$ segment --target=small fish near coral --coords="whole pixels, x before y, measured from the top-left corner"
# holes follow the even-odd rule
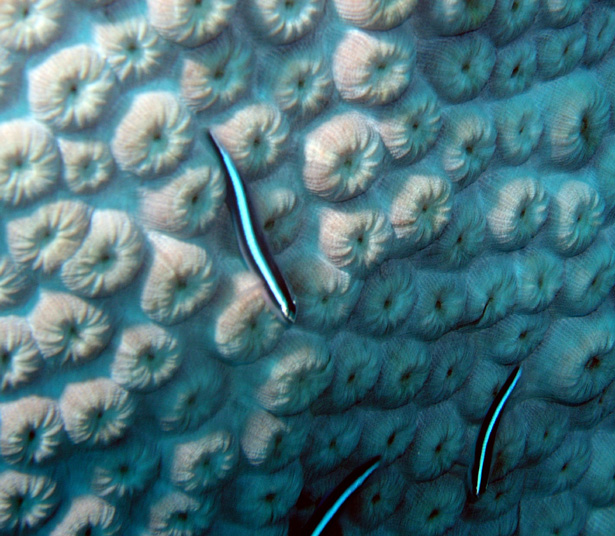
[[[254,220],[254,216],[244,183],[231,157],[210,130],[209,137],[224,168],[225,175],[227,179],[227,205],[232,214],[236,229],[238,242],[246,263],[264,279],[268,296],[276,306],[276,310],[286,322],[294,323],[296,318],[296,305],[295,300],[264,239]]]
[[[321,501],[308,521],[301,531],[301,536],[317,536],[321,535],[345,502],[365,481],[381,464],[381,457],[377,456],[362,464],[353,471]]]
[[[517,365],[513,370],[498,393],[491,405],[484,419],[480,429],[476,445],[474,464],[471,474],[471,494],[474,498],[478,498],[487,488],[491,466],[495,438],[504,407],[521,376],[522,368]]]

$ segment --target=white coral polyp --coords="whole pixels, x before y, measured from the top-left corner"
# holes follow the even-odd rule
[[[170,41],[189,47],[194,47],[204,44],[219,35],[230,22],[237,0],[147,0],[149,11],[149,20],[152,25],[162,36]]]
[[[321,249],[334,265],[358,275],[362,275],[371,271],[382,261],[388,251],[388,244],[392,236],[391,227],[384,214],[366,209],[346,212],[330,210],[322,211],[320,219],[320,232],[319,241]]]
[[[148,179],[173,171],[187,154],[193,142],[193,127],[190,115],[179,103],[171,92],[142,92],[134,100],[116,130],[111,143],[112,154],[122,169],[134,173],[143,178]]]
[[[253,104],[242,108],[236,112],[224,123],[215,127],[214,131],[217,138],[231,156],[239,169],[249,173],[256,173],[265,171],[279,161],[283,153],[285,143],[289,135],[288,125],[278,109],[268,104]]]
[[[401,24],[412,12],[418,3],[417,0],[335,0],[334,4],[339,15],[344,21],[361,28],[372,30],[387,30],[395,27]]]
[[[7,48],[21,52],[32,52],[45,47],[58,38],[63,28],[63,20],[66,10],[65,0],[4,0],[0,5],[0,43]]]
[[[486,215],[488,227],[497,244],[503,249],[508,250],[517,249],[526,245],[539,231],[547,219],[549,200],[541,183],[533,177],[513,174],[512,176],[499,178],[495,177],[488,178],[483,186],[488,201],[488,209]]]
[[[303,173],[304,184],[308,190],[330,201],[343,201],[359,195],[368,189],[376,178],[378,169],[383,159],[384,151],[379,137],[360,115],[351,113],[335,116],[308,134],[305,143],[305,163]]]
[[[78,201],[59,201],[49,203],[42,206],[35,212],[29,216],[12,220],[7,224],[7,234],[9,249],[13,258],[19,263],[27,265],[32,269],[48,274],[59,268],[66,259],[72,255],[79,246],[89,226],[90,212],[86,205]]]
[[[149,524],[150,534],[157,536],[198,536],[207,532],[213,521],[216,513],[216,503],[213,497],[208,495],[202,495],[197,498],[177,491],[171,491],[164,494],[160,499],[153,501],[149,510]]]
[[[411,174],[394,187],[392,194],[392,200],[390,218],[396,238],[403,243],[403,247],[409,250],[417,250],[423,248],[439,236],[450,219],[452,206],[451,185],[447,180],[433,173],[427,172],[423,173],[417,172]]]
[[[14,120],[0,123],[0,139],[4,140],[0,147],[0,201],[10,205],[19,205],[38,198],[47,193],[55,186],[60,172],[60,159],[55,140],[48,130],[38,123],[28,120]]]
[[[443,150],[442,161],[443,166],[453,182],[461,188],[468,186],[486,169],[495,151],[496,132],[491,118],[480,110],[470,108],[462,111],[457,109],[456,114],[451,118],[446,139]]]
[[[45,359],[58,363],[62,365],[69,362],[73,364],[81,364],[96,357],[106,345],[111,335],[111,326],[108,316],[100,309],[70,294],[45,291],[41,295],[34,310],[30,315],[29,320],[33,335],[39,348]]]
[[[65,387],[60,402],[60,407],[66,430],[71,441],[76,444],[82,444],[89,447],[107,445],[117,440],[123,436],[132,422],[136,405],[130,393],[119,386],[109,379],[99,378],[93,380],[70,384]]]
[[[77,46],[63,49],[50,57],[43,63],[29,73],[28,101],[36,117],[57,129],[81,129],[95,124],[111,101],[115,84],[115,78],[112,71],[94,49],[86,45]]]
[[[250,273],[247,277],[239,279],[238,286],[246,285],[246,288],[238,288],[230,297],[229,302],[225,302],[214,320],[214,339],[218,352],[225,358],[232,362],[241,363],[251,362],[272,349],[280,338],[284,330],[284,324],[276,317],[263,295],[264,290],[259,282],[255,281],[255,277]]]
[[[293,56],[283,65],[283,69],[275,83],[273,91],[274,97],[283,111],[296,113],[299,117],[306,117],[315,115],[325,107],[331,97],[333,85],[329,66],[324,59],[313,52],[301,52]]]
[[[201,308],[212,298],[218,283],[218,276],[210,256],[205,250],[189,243],[179,241],[157,233],[150,233],[148,237],[154,249],[154,257],[147,275],[141,297],[141,307],[146,314],[155,321],[168,325],[176,323],[192,315]]]
[[[62,280],[67,287],[79,294],[89,297],[105,296],[113,293],[129,284],[134,277],[141,264],[142,258],[143,239],[136,225],[132,223],[125,213],[113,210],[98,210],[93,213],[89,232],[80,247],[64,265],[62,269]]]
[[[255,389],[255,397],[261,405],[276,415],[293,415],[306,410],[330,384],[333,374],[332,358],[322,340],[309,336],[297,336],[287,338],[271,355],[255,364],[255,377],[258,384]]]
[[[102,50],[102,54],[110,65],[120,81],[140,81],[152,75],[162,66],[165,54],[169,51],[166,43],[147,23],[146,19],[141,17],[131,17],[117,22],[98,25],[95,30],[95,35],[97,43]]]
[[[276,0],[251,0],[250,13],[252,18],[260,32],[273,42],[278,43],[289,43],[294,41],[313,30],[324,10],[325,0],[291,0],[283,2]]]
[[[1,423],[0,428],[0,453],[5,460],[13,464],[22,464],[41,463],[56,455],[64,438],[64,425],[57,404],[53,400],[36,396],[22,397],[14,402],[0,406]]]
[[[63,162],[63,177],[66,184],[71,191],[76,194],[88,194],[97,191],[109,182],[115,169],[115,164],[108,147],[106,143],[94,140],[78,140],[60,139],[59,144]]]
[[[143,391],[156,389],[171,379],[182,362],[182,354],[177,339],[164,329],[154,325],[139,325],[124,330],[119,347],[112,365],[111,375],[114,381],[129,390]]]
[[[0,325],[0,391],[17,388],[32,381],[43,367],[43,361],[30,329],[25,320],[15,316],[3,316]]]
[[[159,189],[144,189],[141,193],[141,212],[144,222],[157,229],[182,235],[192,235],[202,233],[212,226],[224,201],[226,188],[222,173],[217,169],[204,165],[195,165],[179,171],[166,185]]]
[[[6,255],[0,258],[0,309],[4,309],[15,305],[23,298],[26,291],[29,287],[29,282],[26,276],[26,271],[23,267],[15,265],[10,256]]]
[[[198,112],[214,107],[224,108],[234,103],[248,89],[252,70],[252,55],[250,50],[228,37],[222,36],[218,39],[186,55],[183,62],[181,77],[181,95],[190,108]]]
[[[79,536],[89,534],[99,536],[114,536],[118,534],[120,527],[120,522],[115,507],[104,500],[92,495],[82,495],[72,499],[69,509],[60,522],[51,533],[51,536]]]
[[[416,60],[416,53],[413,43],[406,38],[386,35],[378,36],[351,29],[343,38],[336,48],[333,58],[333,77],[338,90],[345,100],[372,105],[386,104],[398,98],[408,86],[414,71]]]
[[[594,241],[603,222],[605,216],[604,212],[605,206],[603,200],[593,187],[580,181],[572,180],[564,180],[559,190],[554,196],[552,209],[549,224],[553,240],[552,245],[557,252],[566,256],[573,256],[583,251]]]

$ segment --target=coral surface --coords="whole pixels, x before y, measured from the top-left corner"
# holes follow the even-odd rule
[[[514,536],[615,534],[615,51],[614,0],[0,0],[0,536],[243,536],[296,534],[322,498],[356,468],[378,455],[381,463],[331,522],[339,535]],[[210,130],[230,156],[245,184],[251,218],[297,301],[296,323],[281,321],[264,281],[244,261],[231,214],[233,188],[207,134]],[[524,372],[501,413],[486,492],[472,501],[468,479],[482,420],[515,366]]]

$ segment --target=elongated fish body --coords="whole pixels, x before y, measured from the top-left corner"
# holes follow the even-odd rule
[[[381,461],[381,456],[376,456],[360,466],[347,476],[318,506],[304,527],[301,534],[304,536],[319,536],[336,514],[344,503],[364,482],[379,466]]]
[[[520,378],[522,370],[520,366],[516,366],[511,373],[493,401],[484,419],[478,435],[478,439],[476,444],[474,464],[471,475],[471,493],[475,499],[486,490],[488,482],[496,434],[502,412],[505,405]]]
[[[289,323],[294,323],[296,316],[296,304],[291,292],[266,244],[265,240],[253,217],[254,213],[243,182],[230,156],[218,142],[213,134],[209,132],[210,139],[222,163],[227,183],[227,203],[235,224],[239,246],[245,260],[252,270],[258,273],[265,283],[265,287],[270,301],[275,305],[276,313]]]

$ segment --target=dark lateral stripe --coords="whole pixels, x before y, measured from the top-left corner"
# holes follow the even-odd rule
[[[235,222],[238,240],[243,256],[247,263],[264,281],[267,292],[271,299],[277,306],[283,318],[289,322],[294,322],[296,315],[296,305],[289,288],[268,248],[260,229],[254,224],[253,211],[243,182],[230,156],[218,142],[213,134],[209,131],[209,138],[221,162],[227,185],[227,204]]]
[[[520,366],[516,366],[513,370],[500,390],[491,405],[484,419],[479,432],[478,439],[476,444],[474,464],[472,472],[472,494],[477,497],[484,492],[487,486],[488,482],[496,434],[503,408],[509,398],[521,375],[522,370]]]
[[[344,503],[380,465],[381,457],[377,455],[360,466],[351,473],[321,502],[304,527],[302,531],[302,536],[319,536],[327,525],[336,514]]]

